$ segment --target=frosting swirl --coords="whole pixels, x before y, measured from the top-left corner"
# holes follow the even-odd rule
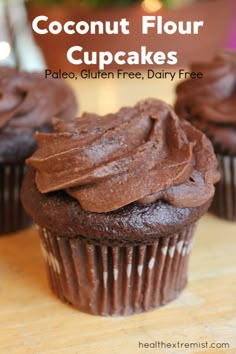
[[[185,81],[179,84],[176,89],[177,95],[177,100],[175,104],[175,110],[180,117],[190,120],[194,125],[205,133],[212,141],[216,151],[221,153],[232,154],[236,154],[236,55],[231,53],[228,53],[217,56],[210,63],[194,63],[190,66],[192,71],[199,71],[203,73],[203,77],[201,80],[191,79]]]
[[[185,121],[180,121],[170,106],[159,100],[149,99],[138,103],[133,107],[122,108],[117,114],[109,114],[103,117],[94,114],[84,113],[80,118],[67,122],[55,120],[54,125],[55,132],[47,134],[37,133],[38,151],[26,162],[36,170],[35,179],[37,187],[41,193],[63,190],[72,197],[77,199],[84,210],[101,213],[116,210],[133,202],[145,204],[161,199],[175,206],[188,207],[193,207],[202,205],[212,197],[214,193],[213,183],[218,181],[217,163],[212,146],[206,136]]]
[[[54,117],[64,118],[70,116],[70,108],[74,113],[75,99],[69,87],[59,80],[50,79],[46,79],[43,77],[43,73],[38,73],[20,72],[15,68],[2,67],[0,70],[0,135],[5,128],[7,130],[20,128],[23,129],[30,129],[39,127],[50,122],[53,116]]]
[[[50,131],[52,128],[52,118],[57,117],[63,119],[68,119],[76,115],[77,109],[77,103],[72,91],[62,80],[45,79],[43,73],[39,73],[19,72],[16,68],[0,67],[0,162],[12,162],[21,161],[32,154],[35,149],[35,143],[34,134],[36,130],[41,131]]]

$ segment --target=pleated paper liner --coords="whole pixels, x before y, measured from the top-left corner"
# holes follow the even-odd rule
[[[97,315],[127,315],[147,311],[163,305],[176,298],[187,284],[187,272],[189,255],[191,250],[194,231],[194,224],[180,232],[168,237],[162,237],[150,245],[121,247],[117,246],[113,247],[86,243],[80,238],[69,239],[55,235],[45,229],[40,229],[40,237],[50,285],[54,293],[61,299],[73,305],[81,311]]]
[[[15,232],[28,226],[32,223],[31,219],[25,213],[20,200],[20,194],[21,186],[24,175],[25,169],[25,165],[20,163],[21,164],[0,164],[0,235]]]
[[[221,171],[221,179],[216,185],[215,195],[210,210],[212,212],[219,217],[231,221],[236,221],[236,157],[223,155],[216,155],[219,163],[219,167]]]

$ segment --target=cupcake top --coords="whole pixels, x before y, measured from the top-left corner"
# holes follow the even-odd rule
[[[76,115],[77,110],[77,106],[75,98],[71,90],[65,83],[60,80],[50,79],[45,79],[42,73],[19,72],[16,68],[0,67],[0,162],[8,162],[21,160],[32,154],[35,147],[34,133],[36,130],[43,131],[49,130],[51,126],[51,121],[54,116],[63,119],[67,119]]]
[[[37,133],[36,138],[39,148],[27,162],[35,171],[35,180],[38,190],[43,194],[62,190],[68,195],[77,200],[83,210],[98,213],[104,213],[117,210],[134,202],[141,205],[145,205],[160,200],[177,207],[199,207],[211,199],[214,193],[214,183],[218,181],[219,175],[217,169],[217,164],[211,143],[206,136],[184,120],[179,120],[170,106],[159,100],[149,99],[138,103],[133,107],[122,108],[118,113],[107,115],[103,117],[93,114],[86,113],[76,119],[69,121],[54,120],[54,133]]]
[[[177,87],[177,100],[175,106],[175,110],[180,117],[190,120],[194,125],[205,133],[211,140],[214,146],[216,152],[235,155],[236,153],[236,54],[231,53],[227,53],[215,57],[211,62],[205,63],[193,63],[190,67],[192,71],[203,73],[203,79],[190,79],[180,83]]]

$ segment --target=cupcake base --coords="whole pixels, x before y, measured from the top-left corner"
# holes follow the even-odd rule
[[[221,180],[216,184],[215,189],[215,194],[210,210],[214,214],[219,217],[231,221],[236,221],[236,157],[223,155],[218,154],[217,157],[219,165],[221,172]]]
[[[81,237],[70,239],[53,234],[48,230],[40,227],[40,237],[50,285],[53,291],[60,299],[73,305],[81,311],[96,315],[111,316],[128,315],[147,311],[163,305],[176,298],[187,284],[187,271],[189,255],[191,250],[194,231],[194,224],[181,232],[167,237],[159,237],[156,242],[149,245],[135,246],[105,246],[86,243]]]
[[[25,173],[25,165],[22,163],[18,164],[0,164],[0,235],[15,232],[28,226],[33,222],[25,213],[21,203],[20,197],[20,193],[22,181]]]

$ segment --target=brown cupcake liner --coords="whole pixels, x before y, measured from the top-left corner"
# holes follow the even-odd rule
[[[40,235],[43,255],[45,260],[49,282],[54,293],[61,299],[71,304],[80,310],[94,315],[128,315],[150,310],[166,304],[177,297],[187,284],[187,270],[189,255],[191,251],[195,224],[193,224],[181,232],[167,237],[159,237],[156,242],[149,245],[127,247],[95,245],[87,243],[78,237],[73,239],[64,238],[53,234],[48,230],[40,228]]]
[[[32,223],[31,219],[25,213],[20,200],[20,194],[21,186],[25,171],[25,166],[22,162],[18,164],[0,164],[0,234],[5,234],[15,232],[28,226]]]
[[[219,217],[223,218],[230,221],[236,221],[236,157],[223,155],[218,154],[217,157],[221,173],[221,177],[220,181],[216,184],[215,189],[215,194],[210,210],[212,212]]]

